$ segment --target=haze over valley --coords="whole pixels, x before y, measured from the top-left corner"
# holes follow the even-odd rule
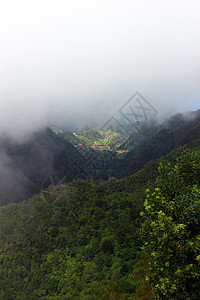
[[[107,300],[200,299],[200,233],[199,229],[200,211],[200,41],[200,3],[196,0],[171,0],[167,1],[149,0],[73,0],[51,0],[19,1],[10,0],[0,3],[0,231],[0,300],[60,300],[64,299],[81,300]]]

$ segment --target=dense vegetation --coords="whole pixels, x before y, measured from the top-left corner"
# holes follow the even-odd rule
[[[133,277],[134,262],[137,258],[140,244],[139,239],[140,218],[139,213],[142,207],[142,202],[138,196],[143,187],[142,178],[137,178],[139,185],[134,196],[132,187],[128,188],[129,182],[133,185],[133,179],[129,179],[125,182],[95,183],[87,181],[77,181],[70,185],[53,188],[51,187],[38,196],[34,197],[28,201],[19,205],[12,205],[1,209],[1,265],[0,274],[1,299],[36,299],[40,298],[45,299],[99,299],[107,284],[111,280],[125,287],[126,295],[133,295],[136,287]]]
[[[39,131],[20,143],[15,140],[5,137],[0,137],[0,190],[1,194],[0,201],[0,205],[16,202],[17,203],[29,198],[34,194],[40,192],[50,184],[64,183],[78,178],[84,179],[89,176],[95,179],[100,179],[107,180],[113,177],[118,178],[133,174],[142,169],[145,164],[153,159],[157,159],[182,145],[185,145],[200,137],[200,131],[195,124],[200,121],[200,110],[187,115],[186,117],[180,114],[173,117],[160,126],[156,121],[145,124],[141,124],[136,131],[132,133],[126,144],[120,146],[121,152],[124,149],[133,149],[129,153],[123,152],[120,154],[117,148],[124,138],[127,139],[127,136],[123,136],[123,133],[115,132],[110,129],[95,131],[88,130],[78,131],[77,135],[87,139],[87,144],[76,148],[67,139],[74,143],[74,137],[79,144],[80,140],[71,133],[67,132],[67,138],[65,134],[56,134],[49,127]]]
[[[154,296],[161,300],[164,296],[165,299],[200,299],[200,228],[199,224],[200,210],[200,151],[191,150],[189,151],[184,151],[173,168],[169,164],[165,165],[161,164],[159,168],[159,175],[156,181],[156,187],[153,192],[147,189],[147,197],[144,204],[146,210],[141,214],[147,218],[143,225],[142,232],[145,244],[142,251],[149,253],[149,273],[146,279],[154,288]]]
[[[149,161],[159,158],[173,150],[179,147],[187,144],[196,139],[200,138],[200,131],[196,125],[200,120],[200,110],[192,112],[186,115],[178,114],[172,117],[165,122],[159,125],[155,122],[148,124],[144,124],[139,127],[137,131],[133,136],[133,139],[130,139],[129,143],[135,144],[134,149],[129,152],[123,160],[116,160],[113,166],[113,172],[114,176],[121,177],[133,174],[139,170]]]
[[[78,180],[68,184],[55,187],[50,186],[39,195],[35,195],[31,199],[20,204],[12,204],[1,208],[0,215],[1,232],[0,241],[0,299],[122,299],[149,299],[153,297],[157,299],[197,299],[199,288],[199,229],[198,225],[199,215],[199,201],[200,151],[198,147],[182,154],[182,149],[175,151],[158,161],[152,161],[136,174],[119,180],[112,180],[108,182],[95,182],[91,180]],[[145,196],[145,192],[148,188],[156,190],[153,194],[148,191],[147,199],[145,203],[145,223],[141,213]],[[177,156],[181,157],[175,167],[168,166],[166,160],[171,161],[172,165]],[[157,169],[161,161],[160,174],[156,180],[158,173]],[[140,255],[143,242],[142,235],[145,243],[142,255]],[[141,236],[141,226],[144,222]]]
[[[11,204],[0,207],[0,299],[5,300],[50,299],[54,300],[71,299],[102,299],[106,300],[151,299],[200,299],[200,232],[199,228],[200,212],[200,139],[198,139],[198,128],[191,125],[189,132],[194,134],[190,136],[186,135],[181,137],[184,143],[178,143],[174,150],[158,159],[151,160],[149,155],[149,161],[143,168],[133,175],[119,179],[115,179],[108,181],[95,181],[91,178],[84,180],[79,179],[56,186],[50,186],[37,195],[33,195],[30,199],[18,204]],[[61,144],[55,154],[64,151],[63,141],[49,131],[50,139],[46,137],[48,143],[53,140]],[[62,165],[62,160],[55,160],[56,166]],[[69,144],[70,150],[74,151],[73,146]]]

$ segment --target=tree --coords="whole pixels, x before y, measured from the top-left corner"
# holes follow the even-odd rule
[[[200,299],[200,228],[199,224],[200,216],[200,150],[188,150],[177,160],[177,164],[173,167],[169,164],[165,166],[160,165],[159,172],[159,176],[156,182],[157,186],[152,194],[148,188],[147,197],[144,204],[145,210],[141,213],[146,219],[143,226],[142,231],[144,242],[143,250],[150,254],[149,268],[151,274],[146,276],[146,280],[153,286],[154,290],[153,297],[156,299]]]
[[[110,281],[112,282],[109,282],[107,286],[106,293],[102,295],[102,300],[124,300],[126,299],[122,289],[118,284],[117,286],[117,283]]]

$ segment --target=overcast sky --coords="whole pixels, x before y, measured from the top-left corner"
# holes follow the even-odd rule
[[[200,103],[200,4],[199,0],[91,0],[7,0],[0,3],[0,132],[8,131],[14,134],[34,130],[40,126],[59,120],[70,122],[74,119],[78,120],[87,115],[95,115],[106,110],[115,111],[133,94],[138,91],[157,109],[160,115],[168,111],[181,111],[198,108]]]

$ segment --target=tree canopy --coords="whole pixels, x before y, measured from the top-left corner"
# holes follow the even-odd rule
[[[142,232],[144,242],[143,251],[150,254],[149,267],[150,273],[146,276],[146,280],[153,286],[154,293],[153,294],[155,299],[200,299],[200,215],[200,150],[189,150],[183,152],[182,156],[178,158],[175,166],[161,164],[159,168],[159,175],[156,181],[156,187],[153,192],[147,189],[147,196],[144,204],[145,210],[141,214],[146,219],[143,225]]]

